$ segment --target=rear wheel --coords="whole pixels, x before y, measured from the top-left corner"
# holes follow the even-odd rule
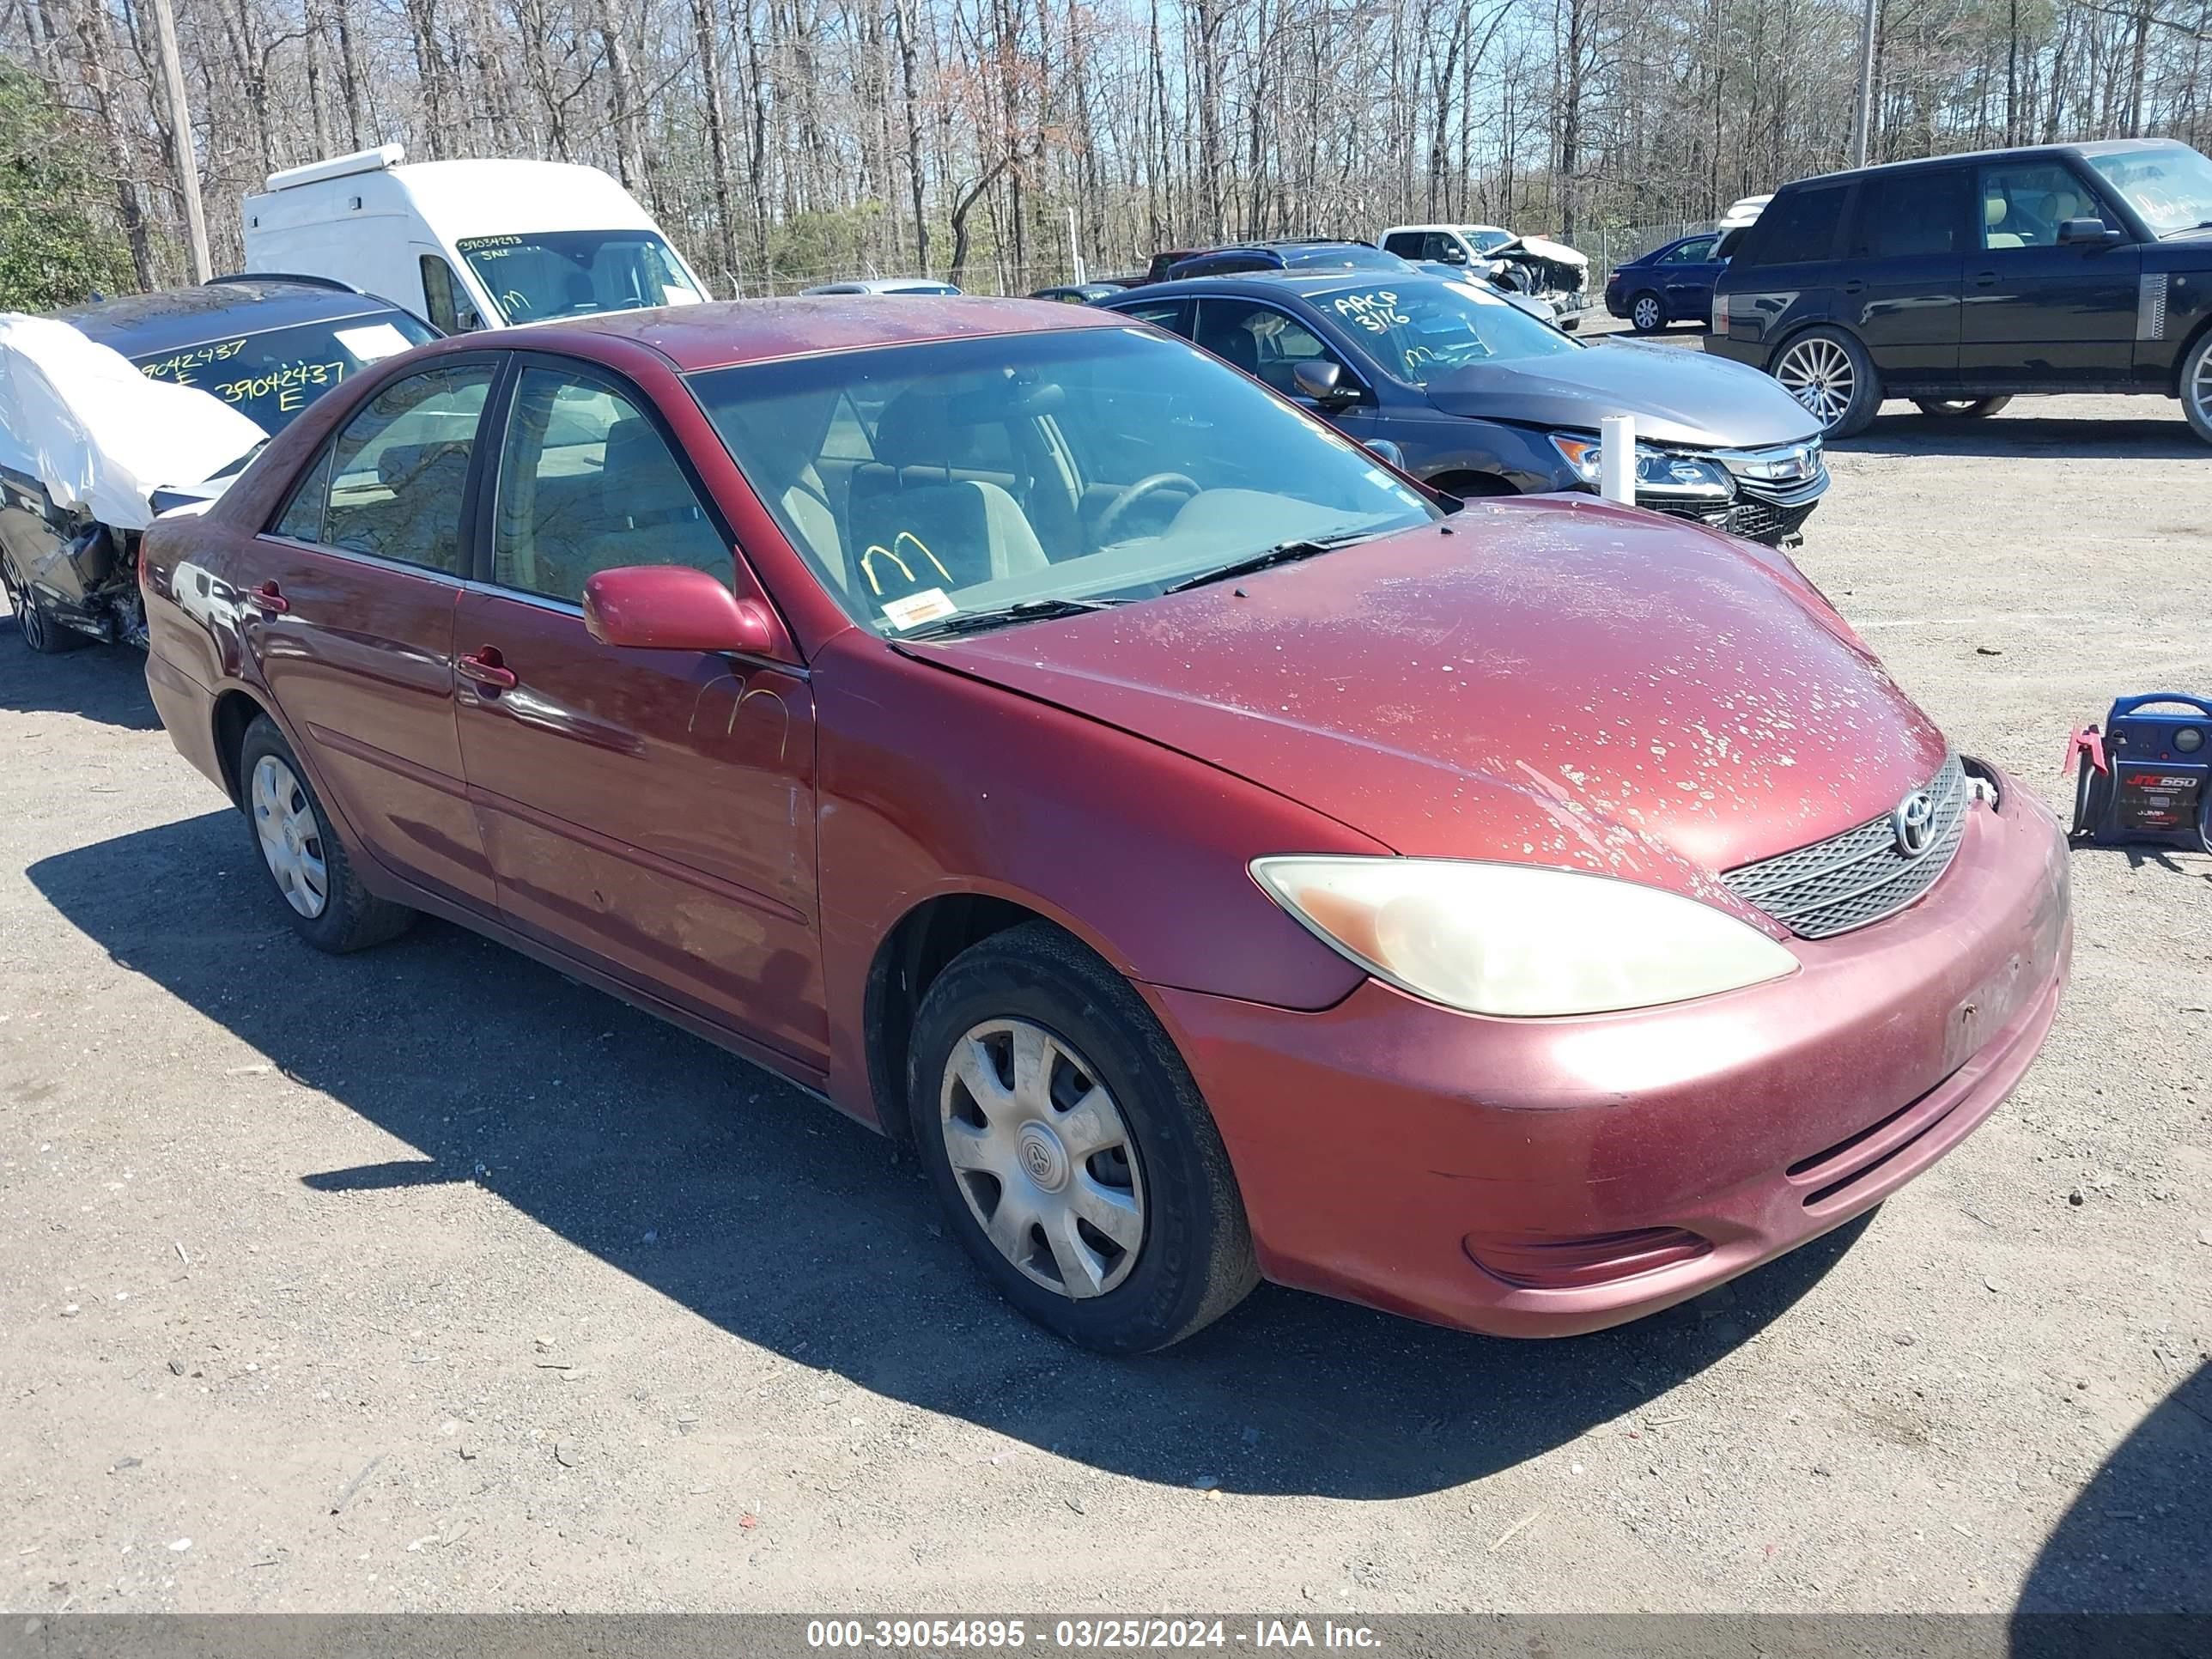
[[[1238,1190],[1218,1131],[1180,1055],[1133,988],[1090,951],[1051,925],[1035,921],[990,937],[957,957],[933,983],[918,1012],[909,1054],[908,1103],[916,1144],[944,1211],[966,1248],[1003,1295],[1033,1319],[1085,1347],[1120,1354],[1152,1351],[1183,1339],[1230,1310],[1256,1283],[1256,1264]]]
[[[87,642],[87,637],[55,622],[45,603],[15,570],[10,559],[0,555],[0,586],[4,588],[19,630],[27,648],[40,654],[58,654],[77,648]]]
[[[1646,334],[1659,331],[1665,326],[1667,319],[1663,303],[1656,294],[1647,291],[1638,294],[1631,302],[1629,319],[1635,331]]]
[[[2202,440],[2212,444],[2212,329],[2202,333],[2185,357],[2179,375],[2179,391],[2184,410],[2191,428]]]
[[[1975,419],[1990,417],[2002,411],[2012,400],[2008,395],[1975,398],[1945,399],[1923,398],[1913,400],[1923,414],[1932,418],[1957,419]]]
[[[406,930],[416,913],[404,906],[377,897],[359,883],[345,848],[281,732],[266,714],[255,716],[242,737],[239,768],[244,808],[258,853],[297,933],[317,949],[342,954],[383,942]]]
[[[1846,439],[1866,430],[1878,411],[1882,398],[1876,373],[1863,346],[1850,334],[1832,327],[1816,327],[1792,339],[1776,358],[1771,372],[1785,390],[1820,422],[1824,436]]]

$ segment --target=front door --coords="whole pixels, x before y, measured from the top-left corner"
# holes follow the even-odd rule
[[[801,669],[718,653],[610,648],[590,637],[579,605],[586,578],[617,566],[684,562],[733,578],[732,543],[638,396],[577,366],[547,358],[522,369],[510,400],[491,514],[489,585],[463,595],[456,617],[461,751],[505,917],[513,927],[704,1017],[817,1066],[826,1064],[827,1033],[817,933],[813,700]]]
[[[1973,174],[1969,167],[1867,174],[1859,190],[1837,299],[1845,319],[1863,342],[1886,386],[1902,391],[1917,384],[1948,380],[1960,372],[1961,283],[1969,240]]]
[[[282,580],[240,595],[243,637],[331,807],[352,828],[368,857],[428,890],[489,912],[495,902],[491,874],[466,797],[454,717],[453,614],[467,561],[463,507],[480,422],[496,368],[489,358],[443,365],[393,381],[350,417],[300,485],[266,537],[284,543]]]
[[[2043,388],[2124,382],[2131,376],[2142,258],[2139,248],[2122,244],[2061,243],[2058,228],[2069,219],[2097,218],[2113,232],[2124,228],[2118,216],[2102,205],[2093,188],[2063,161],[2053,158],[1988,164],[1979,169],[1980,244],[1970,255],[1963,307],[1962,378],[1973,381]]]
[[[1270,304],[1243,298],[1206,298],[1198,301],[1194,338],[1199,345],[1257,378],[1361,442],[1377,435],[1376,404],[1358,371],[1303,320]],[[1303,362],[1337,365],[1342,385],[1362,392],[1361,399],[1321,406],[1297,386],[1295,372]],[[1356,296],[1357,301],[1381,305],[1394,297],[1384,277],[1372,295]]]
[[[1657,262],[1654,269],[1662,288],[1667,320],[1705,321],[1710,317],[1715,283],[1723,264],[1712,257],[1718,239],[1717,234],[1682,243]]]

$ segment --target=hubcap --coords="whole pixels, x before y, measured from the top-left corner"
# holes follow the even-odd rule
[[[18,585],[10,568],[0,564],[0,586],[4,587],[19,629],[27,644],[35,650],[42,647],[45,639],[45,619],[27,585]]]
[[[251,782],[250,799],[256,832],[264,858],[282,894],[299,915],[312,920],[322,915],[328,902],[328,879],[322,832],[305,790],[288,765],[275,756],[264,756],[257,763]]]
[[[1816,337],[1793,345],[1784,355],[1775,373],[1784,388],[1821,422],[1824,429],[1834,426],[1850,407],[1856,391],[1856,375],[1848,353],[1835,341]]]
[[[1633,319],[1639,326],[1648,329],[1656,328],[1659,321],[1659,308],[1655,301],[1646,299],[1637,303]]]
[[[1035,1283],[1077,1300],[1103,1295],[1121,1284],[1134,1266],[1145,1238],[1145,1199],[1141,1176],[1127,1122],[1094,1068],[1067,1042],[1031,1022],[1007,1018],[977,1024],[954,1045],[939,1089],[942,1133],[955,1178],[976,1222],[1002,1255]]]
[[[2188,392],[2191,404],[2201,420],[2212,423],[2212,344],[2198,351],[2194,374]]]

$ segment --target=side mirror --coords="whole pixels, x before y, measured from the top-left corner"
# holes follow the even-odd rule
[[[2121,233],[2109,229],[2100,219],[2094,217],[2066,219],[2058,228],[2057,241],[2062,245],[2103,245],[2121,240]]]
[[[1403,471],[1406,467],[1406,457],[1401,446],[1394,441],[1382,438],[1374,438],[1364,441],[1363,447],[1395,469]]]
[[[1299,393],[1324,407],[1336,406],[1358,400],[1358,388],[1345,383],[1341,367],[1334,362],[1315,359],[1300,360],[1292,369],[1293,386]]]
[[[692,566],[627,566],[599,572],[586,579],[582,599],[585,623],[592,637],[603,644],[638,648],[769,654],[776,644],[776,629],[764,605],[757,599],[737,598],[726,580]]]

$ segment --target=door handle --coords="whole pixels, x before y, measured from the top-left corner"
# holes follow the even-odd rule
[[[1993,287],[1997,282],[1997,273],[1993,270],[1984,270],[1976,274],[1973,279],[1974,284],[1978,287]]]
[[[276,582],[272,579],[246,591],[244,596],[247,602],[258,609],[274,614],[287,614],[290,608],[289,602],[283,596]]]
[[[1865,283],[1861,279],[1850,279],[1844,283],[1843,291],[1847,295],[1856,295],[1864,291]]]
[[[456,672],[461,677],[492,691],[512,689],[517,685],[518,678],[514,672],[504,665],[502,656],[496,647],[487,646],[476,653],[460,656],[456,662]]]

